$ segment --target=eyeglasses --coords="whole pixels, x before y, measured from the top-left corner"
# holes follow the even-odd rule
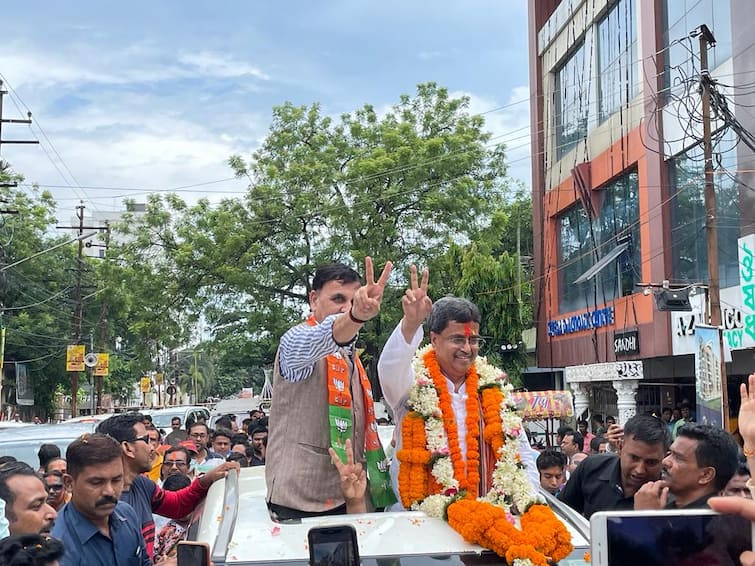
[[[187,462],[178,460],[172,460],[168,461],[163,461],[162,466],[171,468],[175,467],[179,467],[178,468],[187,466]]]
[[[48,492],[49,491],[62,491],[64,488],[64,486],[59,484],[53,484],[55,485],[50,485],[46,486]]]
[[[460,347],[464,347],[468,341],[471,347],[482,347],[485,343],[485,339],[479,336],[466,336],[454,335],[446,338],[447,341],[455,346]]]
[[[205,438],[208,436],[207,433],[193,433],[189,435],[192,438]]]
[[[131,442],[134,443],[138,441],[141,441],[149,445],[150,443],[150,439],[149,434],[144,434],[146,435],[139,436],[127,442]]]

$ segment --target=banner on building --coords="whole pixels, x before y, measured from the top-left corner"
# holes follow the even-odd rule
[[[70,345],[67,347],[66,366],[66,371],[71,372],[79,372],[85,370],[85,345],[81,344],[82,345]]]
[[[141,393],[147,393],[151,392],[152,384],[151,378],[148,376],[143,376],[140,380],[140,389]]]
[[[721,345],[718,328],[700,324],[695,325],[695,346],[696,410],[696,419],[698,423],[724,427],[724,415],[722,389],[721,356],[722,356]]]
[[[97,353],[97,365],[93,367],[93,376],[109,376],[109,353]]]
[[[23,406],[34,406],[34,396],[32,379],[28,371],[28,366],[23,363],[15,363],[16,383],[16,404]]]

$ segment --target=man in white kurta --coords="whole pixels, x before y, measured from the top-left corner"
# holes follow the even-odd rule
[[[458,431],[458,438],[461,451],[466,460],[466,409],[467,393],[465,380],[467,371],[477,356],[480,340],[479,335],[480,313],[476,306],[467,300],[455,297],[445,297],[433,305],[426,293],[427,271],[423,273],[422,284],[418,286],[416,268],[412,267],[412,285],[401,300],[404,316],[387,341],[378,361],[378,373],[385,400],[391,406],[396,424],[395,438],[397,443],[395,454],[401,447],[401,424],[408,411],[407,402],[410,390],[414,382],[413,358],[424,336],[423,323],[427,317],[431,341],[435,349],[441,370],[446,378]],[[537,454],[523,438],[519,450],[521,461],[526,467],[527,476],[537,491],[539,484],[539,475],[535,463]],[[401,463],[395,457],[390,468],[393,486],[399,500],[394,509],[401,509],[398,485],[398,471]]]

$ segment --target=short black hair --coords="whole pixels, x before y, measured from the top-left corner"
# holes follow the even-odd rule
[[[135,432],[134,428],[136,424],[143,423],[144,419],[142,413],[121,413],[108,418],[100,423],[96,428],[97,433],[105,434],[120,442],[128,441],[130,442],[135,439]]]
[[[174,421],[178,420],[180,425],[181,421],[181,417],[177,416],[175,416],[171,418],[171,425]]]
[[[231,429],[232,427],[231,422],[231,418],[226,415],[219,417],[215,423],[215,425],[216,429],[223,428],[227,429]]]
[[[55,444],[49,443],[45,443],[40,446],[38,453],[39,465],[40,469],[45,469],[49,461],[50,461],[61,456],[60,448]]]
[[[0,540],[0,564],[12,566],[46,566],[53,562],[60,560],[64,554],[64,547],[62,542],[54,538],[38,534],[24,534],[10,536]]]
[[[242,468],[249,467],[249,461],[246,455],[239,452],[231,452],[225,461],[232,462],[238,462]]]
[[[209,435],[210,431],[209,427],[206,422],[200,421],[196,421],[191,423],[191,424],[187,426],[187,432],[189,432],[194,428],[198,426],[202,426],[205,430],[208,435]]]
[[[536,466],[539,472],[540,471],[554,467],[564,468],[568,462],[566,456],[562,453],[553,449],[546,449],[539,454],[536,460]]]
[[[231,445],[238,444],[248,444],[249,438],[246,433],[241,432],[239,433],[233,433],[231,439]]]
[[[571,436],[574,442],[577,446],[579,451],[583,451],[584,447],[584,438],[579,432],[575,431],[569,431],[564,434],[564,438]]]
[[[18,460],[14,457],[10,455],[5,455],[7,456],[0,456],[0,466],[1,466],[8,463],[15,462]]]
[[[45,473],[47,473],[49,469],[51,464],[55,462],[60,461],[66,462],[65,458],[59,457],[58,458],[54,458],[48,462],[45,468]],[[67,462],[66,464],[66,470],[67,468]]]
[[[361,283],[362,281],[360,275],[353,268],[341,263],[334,263],[321,266],[316,269],[312,284],[312,290],[317,291],[323,288],[325,284],[331,281],[338,281],[345,284],[356,282]]]
[[[607,441],[604,437],[600,436],[595,436],[597,437],[592,438],[590,442],[590,447],[591,451],[597,453],[599,450],[600,444],[606,443]]]
[[[15,499],[15,495],[8,485],[8,480],[16,476],[32,476],[42,481],[34,469],[24,462],[18,461],[13,461],[0,465],[0,498],[6,502],[5,513],[8,519],[15,520],[16,518],[12,511],[12,509]]]
[[[427,319],[427,324],[429,331],[437,334],[442,332],[448,325],[452,321],[461,323],[474,322],[480,325],[481,321],[481,315],[477,306],[469,300],[463,298],[452,296],[442,298],[435,302]]]
[[[249,432],[249,437],[253,437],[254,434],[263,433],[268,433],[268,429],[267,426],[263,426],[260,425],[256,426]]]
[[[572,427],[568,425],[560,426],[557,430],[557,436],[558,436],[562,438],[569,432],[573,432],[574,431],[573,427]]]
[[[178,491],[190,485],[192,481],[186,474],[180,473],[176,473],[172,474],[169,474],[163,481],[162,489],[169,491]]]
[[[66,451],[67,473],[75,478],[85,467],[106,464],[122,459],[122,449],[118,441],[109,435],[98,432],[93,434],[87,433],[74,440],[68,447]]]
[[[649,444],[655,444],[662,443],[665,452],[667,451],[671,443],[671,438],[666,423],[657,417],[649,415],[635,415],[628,420],[624,426],[624,438],[632,437],[636,440]]]
[[[684,437],[697,440],[697,446],[695,452],[698,467],[713,467],[716,472],[714,485],[717,491],[722,490],[733,476],[737,468],[738,462],[738,447],[732,436],[722,429],[714,426],[694,423],[688,423],[678,429],[677,438]]]
[[[233,434],[230,429],[224,428],[217,428],[212,434],[212,441],[214,441],[217,437],[221,436],[226,437],[230,440],[232,439],[233,435]]]

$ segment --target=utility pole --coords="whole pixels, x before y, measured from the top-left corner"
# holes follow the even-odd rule
[[[107,321],[109,304],[107,298],[107,293],[104,293],[102,301],[102,307],[99,320],[100,335],[99,336],[99,347],[98,352],[103,353],[105,349],[106,336],[107,332]],[[103,376],[95,375],[96,387],[96,403],[95,414],[100,414],[102,410],[103,382]],[[105,241],[104,245],[105,253],[105,261],[108,261],[108,249],[110,237],[110,231],[109,222],[105,222]]]
[[[729,431],[728,383],[724,357],[720,295],[719,265],[717,231],[717,209],[714,179],[713,152],[710,107],[710,92],[709,85],[710,77],[708,65],[708,49],[714,46],[716,42],[712,32],[704,23],[696,31],[699,37],[701,113],[703,132],[704,172],[704,198],[706,213],[707,266],[709,277],[708,285],[710,316],[710,325],[718,329],[719,349],[721,356],[720,364],[724,426],[725,430]]]
[[[81,344],[82,338],[83,310],[82,287],[83,257],[83,253],[85,245],[83,236],[85,229],[92,230],[107,230],[109,227],[93,226],[84,226],[84,214],[85,206],[81,200],[80,204],[75,207],[78,220],[78,226],[55,226],[59,229],[74,229],[78,231],[78,244],[76,274],[76,282],[74,290],[74,313],[73,320],[74,330],[73,335],[75,344]],[[71,417],[77,417],[77,398],[79,383],[79,372],[71,372]]]
[[[9,93],[3,89],[4,82],[0,79],[0,149],[3,144],[39,144],[39,140],[6,140],[2,139],[2,124],[6,123],[11,124],[25,124],[29,125],[32,123],[31,119],[32,113],[27,111],[27,119],[7,119],[3,118],[3,97]]]

